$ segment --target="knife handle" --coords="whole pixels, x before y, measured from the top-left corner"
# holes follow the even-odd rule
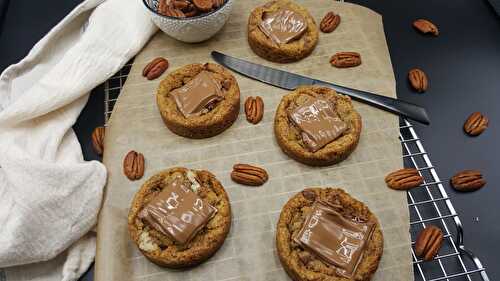
[[[424,124],[429,125],[430,121],[425,109],[417,105],[400,100],[375,94],[359,90],[337,85],[332,83],[316,80],[314,85],[325,86],[333,89],[352,98],[385,110],[402,116]]]

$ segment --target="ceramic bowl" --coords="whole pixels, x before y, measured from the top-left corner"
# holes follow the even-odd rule
[[[228,0],[219,8],[211,12],[193,17],[181,18],[172,17],[163,15],[158,12],[159,0],[143,0],[144,5],[149,12],[154,23],[166,34],[180,41],[192,43],[204,41],[212,37],[224,26],[230,15],[234,0]]]

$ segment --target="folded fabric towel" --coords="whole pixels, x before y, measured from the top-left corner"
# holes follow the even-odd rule
[[[140,50],[156,30],[140,0],[87,0],[78,6],[40,41],[21,62],[7,68],[0,76],[0,269],[0,280],[75,280],[88,268],[95,254],[95,236],[88,233],[96,223],[106,179],[106,169],[100,162],[83,160],[81,149],[72,127],[86,102],[90,91],[115,73]]]

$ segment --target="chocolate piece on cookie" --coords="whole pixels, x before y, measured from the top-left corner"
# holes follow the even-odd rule
[[[373,213],[362,203],[353,198],[342,189],[330,188],[310,188],[296,194],[286,203],[281,212],[276,231],[276,243],[278,255],[285,270],[292,279],[296,281],[329,280],[333,281],[348,280],[355,280],[366,281],[370,280],[377,269],[383,253],[383,236],[379,222]]]
[[[196,265],[204,261],[214,254],[222,245],[230,229],[231,219],[231,210],[228,196],[219,181],[209,171],[196,171],[183,168],[172,168],[155,175],[145,182],[134,197],[128,218],[128,229],[131,237],[145,257],[158,265],[173,268],[187,267]]]
[[[334,90],[326,88],[313,86],[304,86],[283,97],[277,109],[274,124],[275,136],[280,147],[289,156],[302,163],[314,166],[323,166],[337,163],[345,159],[356,147],[359,141],[362,126],[361,117],[355,110],[349,97],[337,94]]]
[[[306,9],[293,2],[286,0],[276,0],[254,9],[250,15],[248,23],[248,42],[253,51],[258,55],[268,60],[283,63],[297,61],[309,55],[314,49],[318,42],[319,34],[315,21]]]
[[[228,70],[217,64],[208,63],[206,64],[193,64],[187,65],[169,74],[160,84],[157,94],[157,102],[160,113],[166,126],[173,132],[179,135],[190,138],[205,138],[217,135],[232,125],[237,118],[240,106],[240,93],[238,85],[235,78]]]

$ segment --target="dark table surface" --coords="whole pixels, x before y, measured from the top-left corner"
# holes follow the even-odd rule
[[[500,255],[500,225],[498,218],[500,190],[496,185],[500,180],[500,174],[495,163],[500,157],[500,150],[495,147],[500,139],[500,130],[496,128],[500,117],[500,111],[496,108],[500,102],[500,19],[488,2],[481,0],[464,0],[442,1],[420,0],[392,1],[388,0],[350,0],[372,9],[383,15],[385,31],[396,78],[398,98],[425,106],[431,118],[431,126],[416,125],[417,132],[421,138],[441,178],[446,180],[457,171],[472,168],[481,170],[488,182],[486,187],[474,193],[457,193],[447,185],[445,186],[463,222],[465,231],[465,245],[480,257],[492,281],[500,279]],[[24,57],[33,45],[75,6],[80,0],[31,1],[25,0],[9,1],[0,0],[0,4],[9,3],[4,19],[0,24],[0,71]],[[86,107],[74,127],[82,146],[86,159],[97,159],[90,146],[90,135],[94,127],[103,124],[103,90],[99,87],[94,90]],[[465,136],[461,128],[464,120],[472,111],[481,111],[489,117],[490,125],[487,131],[477,138]],[[407,80],[407,71],[414,67],[419,67],[427,73],[430,81],[429,90],[423,94],[416,94],[409,87]],[[428,18],[440,28],[440,37],[434,38],[420,35],[412,29],[411,22],[417,18]],[[92,280],[91,270],[81,279]]]

